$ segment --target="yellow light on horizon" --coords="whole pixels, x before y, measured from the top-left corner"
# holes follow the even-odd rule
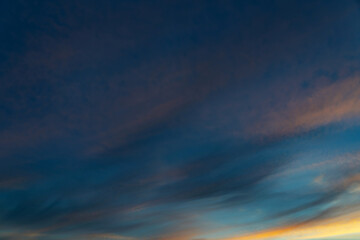
[[[341,217],[334,219],[321,220],[317,221],[312,224],[296,225],[292,225],[274,228],[265,230],[236,237],[232,237],[225,240],[267,240],[277,238],[285,238],[289,240],[320,239],[332,237],[336,237],[344,235],[360,234],[360,213],[356,213],[345,217]]]

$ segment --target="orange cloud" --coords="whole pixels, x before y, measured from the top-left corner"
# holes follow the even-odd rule
[[[255,134],[266,135],[285,135],[315,129],[315,128],[338,122],[360,116],[360,75],[355,75],[350,78],[325,86],[319,87],[308,96],[291,100],[282,107],[275,106],[273,110],[269,111],[266,115],[256,126]]]

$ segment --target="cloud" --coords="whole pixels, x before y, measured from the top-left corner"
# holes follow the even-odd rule
[[[360,224],[358,220],[359,216],[359,212],[355,212],[357,213],[350,214],[335,218],[323,219],[313,222],[309,223],[305,223],[285,225],[280,227],[270,228],[265,230],[244,235],[237,236],[225,239],[228,240],[262,240],[278,238],[295,239],[321,239],[325,238],[343,236],[343,235],[358,234],[360,233]]]
[[[330,10],[322,4],[280,7],[236,2],[231,3],[197,2],[192,5],[181,1],[172,3],[123,2],[99,3],[85,1],[70,3],[11,4],[9,18],[5,24],[10,37],[0,50],[5,49],[6,64],[1,63],[0,118],[0,223],[7,232],[0,231],[0,238],[15,239],[143,239],[147,240],[164,239],[185,240],[194,239],[218,226],[203,224],[201,217],[225,210],[253,204],[256,209],[277,219],[286,218],[296,223],[307,219],[292,217],[310,209],[318,210],[340,197],[359,180],[355,177],[322,192],[304,196],[300,194],[289,203],[291,193],[274,193],[269,178],[278,176],[279,167],[284,167],[296,157],[296,151],[288,151],[287,142],[296,134],[305,134],[312,130],[357,117],[360,91],[357,74],[347,79],[316,84],[305,91],[300,90],[290,102],[285,94],[276,95],[266,107],[259,107],[271,94],[267,86],[273,85],[281,91],[298,85],[299,80],[288,83],[275,81],[271,75],[282,76],[283,60],[298,69],[307,68],[297,63],[299,59],[309,60],[311,71],[319,68],[318,62],[312,61],[313,51],[324,45],[322,34],[326,34],[329,24],[334,37],[343,36],[332,25],[348,16],[349,11]],[[331,49],[343,49],[347,42],[340,41],[342,46],[320,48],[320,54],[329,51],[343,60],[343,54]],[[339,212],[331,209],[325,213],[316,211],[310,216],[319,220]],[[261,209],[263,200],[278,200],[272,209]],[[304,170],[325,166],[325,163],[307,166]],[[250,131],[250,139],[241,131]],[[226,131],[240,133],[229,136]],[[288,169],[288,175],[298,170]],[[258,219],[258,224],[268,220]],[[319,15],[316,8],[322,9]]]
[[[287,135],[305,132],[328,125],[338,123],[356,118],[360,116],[360,111],[359,107],[360,101],[360,78],[356,72],[354,75],[345,79],[340,79],[335,82],[315,89],[307,96],[300,96],[287,102],[284,106],[279,105],[274,107],[275,110],[271,110],[264,114],[266,117],[257,125],[259,129],[252,132],[256,134],[275,135]]]

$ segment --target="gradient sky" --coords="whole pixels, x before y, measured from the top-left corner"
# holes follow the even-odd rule
[[[360,240],[360,2],[351,0],[279,1],[127,0],[23,1],[5,0],[0,2],[0,238],[6,240],[297,240],[303,239],[340,240]]]

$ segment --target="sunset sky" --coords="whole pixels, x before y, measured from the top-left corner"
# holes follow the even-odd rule
[[[0,6],[0,240],[304,240],[360,240],[360,1],[352,0],[233,0],[52,0],[48,1],[26,0],[2,0]]]

